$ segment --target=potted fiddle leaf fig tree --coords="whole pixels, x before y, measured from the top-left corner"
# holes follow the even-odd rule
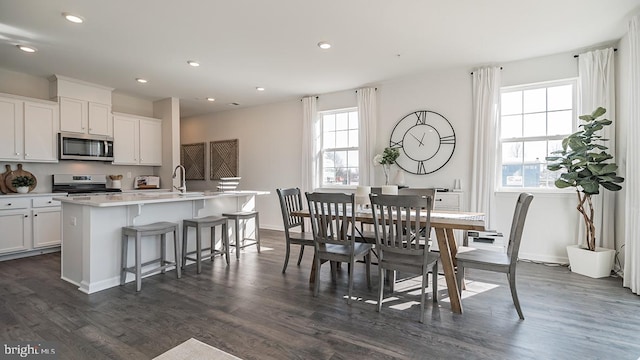
[[[550,157],[545,158],[548,162],[547,168],[551,171],[564,171],[555,182],[555,186],[559,188],[575,187],[578,200],[577,209],[584,223],[587,249],[579,245],[569,245],[567,249],[572,272],[576,272],[585,275],[596,278],[609,276],[613,262],[615,250],[600,248],[596,246],[596,230],[594,222],[594,211],[592,196],[599,194],[601,187],[610,191],[618,191],[623,188],[619,185],[625,179],[617,175],[618,166],[612,161],[613,156],[607,152],[608,148],[603,143],[608,140],[603,138],[599,131],[612,124],[611,120],[602,117],[607,110],[599,106],[592,114],[578,117],[582,122],[579,126],[580,130],[564,138],[562,142],[562,149],[552,152]],[[581,257],[587,257],[583,262]]]

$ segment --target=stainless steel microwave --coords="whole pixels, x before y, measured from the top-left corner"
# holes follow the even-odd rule
[[[108,136],[94,135],[87,135],[61,132],[59,135],[59,159],[64,160],[84,160],[107,161],[113,161],[113,138]]]

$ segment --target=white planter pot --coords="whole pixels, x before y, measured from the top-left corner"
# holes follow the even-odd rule
[[[594,278],[601,278],[610,276],[610,273],[614,262],[615,250],[596,247],[596,251],[590,251],[581,247],[580,245],[567,245],[567,251],[572,272]]]
[[[29,192],[29,187],[25,186],[26,187],[17,187],[16,190],[19,194],[20,193],[24,194]]]

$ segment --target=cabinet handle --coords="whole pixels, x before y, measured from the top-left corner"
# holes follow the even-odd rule
[[[12,203],[8,203],[7,206],[12,206]]]
[[[53,203],[51,202],[53,201],[48,201],[49,204]]]
[[[34,214],[34,217],[37,217],[38,215],[39,214]]]
[[[29,217],[27,216],[29,215],[24,215],[25,218]]]
[[[20,155],[20,153],[18,152],[16,152],[15,155]]]

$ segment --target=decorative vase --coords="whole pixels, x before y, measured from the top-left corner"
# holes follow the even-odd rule
[[[596,247],[596,251],[592,251],[583,248],[579,245],[567,245],[567,251],[571,269],[570,271],[593,278],[601,278],[610,276],[615,254],[615,250]]]
[[[24,194],[29,192],[29,187],[27,186],[19,186],[21,187],[17,187],[16,190],[19,193]]]
[[[398,169],[394,178],[394,184],[400,186],[404,186],[405,184],[404,172],[400,169]]]
[[[385,177],[385,185],[389,185],[389,180],[390,164],[382,164],[383,169]]]

